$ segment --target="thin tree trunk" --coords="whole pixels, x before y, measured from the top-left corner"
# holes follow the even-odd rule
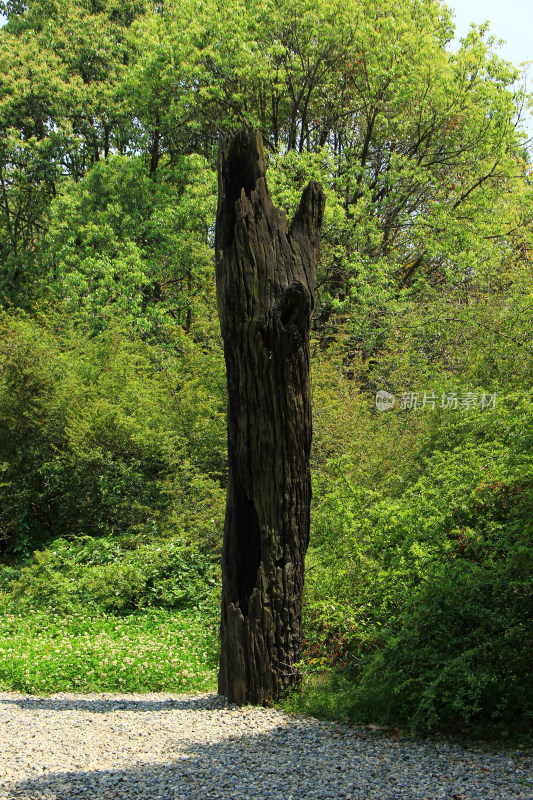
[[[152,140],[150,166],[150,177],[154,176],[159,164],[160,152],[160,129],[159,131],[160,117],[159,113],[157,110],[155,121],[155,127]]]
[[[225,352],[228,393],[228,438],[229,478],[223,548],[219,692],[233,702],[262,704],[276,699],[284,688],[295,683],[299,677],[295,665],[300,660],[301,614],[305,554],[309,537],[311,414],[309,386],[309,334],[325,196],[312,181],[305,190],[289,231],[284,214],[273,206],[265,181],[266,168],[261,136],[249,130],[222,141],[219,158],[219,193],[216,233],[216,270],[218,307]]]

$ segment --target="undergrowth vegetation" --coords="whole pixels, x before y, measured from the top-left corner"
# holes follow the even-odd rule
[[[211,618],[197,611],[189,610],[178,615],[159,610],[123,617],[101,613],[93,616],[82,611],[60,616],[52,610],[27,613],[1,613],[0,621],[0,689],[32,694],[47,694],[60,691],[89,692],[189,692],[212,691],[216,688],[217,646],[216,630]]]

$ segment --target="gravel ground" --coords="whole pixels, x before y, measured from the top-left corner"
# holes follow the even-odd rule
[[[208,800],[212,798],[227,800],[400,800],[476,800],[533,799],[533,761],[530,754],[486,752],[444,742],[414,743],[374,734],[363,728],[355,729],[286,714],[271,709],[230,707],[217,695],[183,696],[164,694],[132,695],[104,694],[57,694],[47,698],[0,692],[0,800],[77,800]]]

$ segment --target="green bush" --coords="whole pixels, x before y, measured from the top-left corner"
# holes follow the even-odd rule
[[[0,551],[9,556],[26,557],[58,537],[140,535],[185,536],[205,549],[220,548],[224,497],[223,482],[226,469],[223,364],[219,350],[202,348],[180,330],[170,331],[164,341],[154,344],[131,340],[128,331],[120,323],[90,340],[68,329],[57,330],[23,316],[3,314],[0,319]]]
[[[65,614],[87,611],[122,615],[147,608],[180,609],[204,606],[212,601],[211,595],[215,592],[219,568],[216,554],[207,555],[194,546],[175,540],[136,545],[131,539],[104,538],[96,539],[86,536],[74,541],[56,540],[49,549],[35,553],[32,563],[22,568],[17,576],[0,570],[7,592],[1,597],[4,609],[18,612],[39,610]]]
[[[472,721],[493,720],[530,724],[533,718],[533,474],[533,402],[529,396],[508,395],[497,414],[483,413],[452,419],[433,434],[433,452],[426,452],[421,476],[398,497],[380,497],[345,480],[317,500],[314,543],[308,558],[306,622],[308,640],[317,656],[348,666],[356,671],[353,713],[361,719],[406,720],[421,728]]]

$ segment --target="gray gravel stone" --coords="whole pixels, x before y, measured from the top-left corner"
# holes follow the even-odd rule
[[[442,742],[408,742],[370,733],[362,728],[350,728],[261,708],[229,706],[217,695],[182,696],[167,694],[125,695],[103,694],[57,694],[47,698],[0,692],[0,800],[134,800],[389,800],[533,800],[533,765],[530,753],[491,753]]]

